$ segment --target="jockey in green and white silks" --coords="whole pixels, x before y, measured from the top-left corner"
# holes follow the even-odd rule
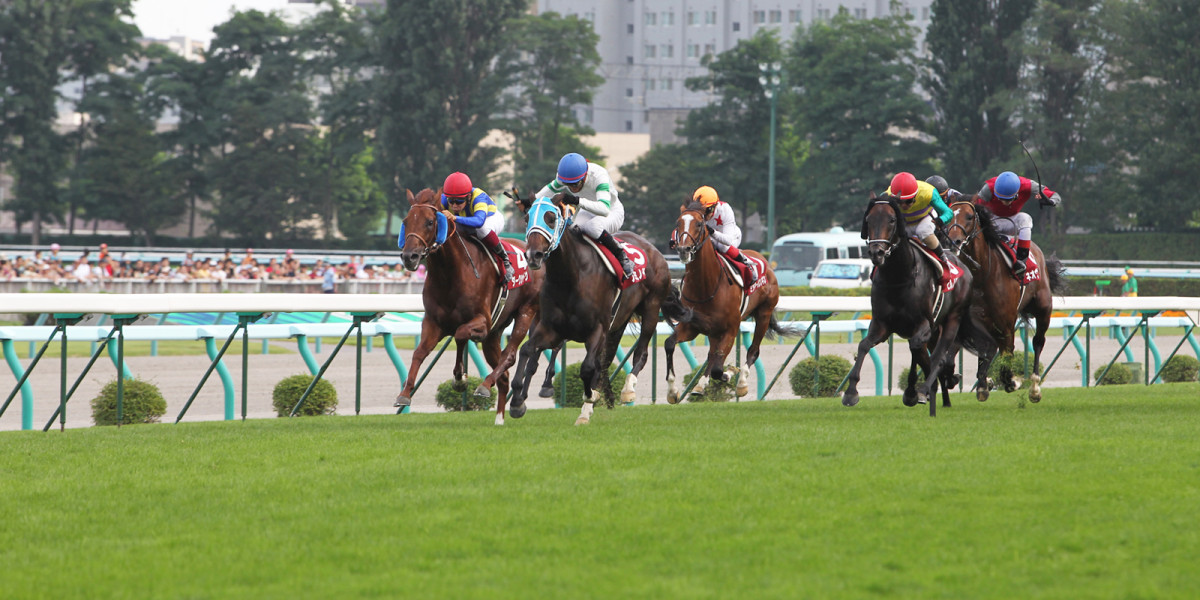
[[[574,224],[579,231],[606,247],[620,261],[627,277],[634,271],[634,266],[621,247],[612,236],[623,225],[625,214],[616,189],[607,170],[601,166],[587,161],[579,153],[568,153],[560,160],[555,178],[535,195],[539,198],[549,198],[559,193],[566,193],[564,203],[577,205],[579,209],[574,217]]]

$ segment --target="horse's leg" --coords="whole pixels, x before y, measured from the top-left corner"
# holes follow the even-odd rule
[[[933,354],[930,358],[931,370],[919,394],[930,402],[936,402],[936,387],[941,380],[941,375],[945,370],[949,359],[952,360],[952,353],[955,346],[961,319],[964,311],[960,310],[949,315],[940,330],[940,338],[934,349]],[[932,416],[934,407],[931,407]]]
[[[577,425],[585,425],[590,423],[590,418],[594,411],[594,391],[599,380],[597,377],[607,377],[603,356],[597,356],[606,353],[606,333],[603,325],[597,324],[585,343],[588,349],[587,354],[580,367],[580,376],[583,387],[583,402],[580,414],[575,423]]]
[[[555,365],[557,361],[561,346],[555,346],[551,351],[551,355],[542,386],[539,392],[539,397],[546,398],[554,397],[555,389],[553,385],[553,381],[555,373]]]
[[[411,398],[414,392],[417,379],[423,362],[444,335],[441,329],[435,324],[429,320],[425,320],[422,324],[421,340],[414,351],[411,361],[408,377],[402,390],[395,400],[394,407],[411,406]]]
[[[493,365],[493,371],[484,382],[475,390],[474,395],[480,398],[480,392],[483,392],[482,398],[490,396],[490,390],[487,386],[488,380],[493,380],[498,383],[497,388],[498,396],[496,406],[495,425],[504,425],[504,412],[507,401],[507,395],[509,387],[508,372],[496,370],[495,367],[501,362],[502,354],[500,346],[500,338],[503,334],[502,330],[497,330],[487,337],[482,344],[483,353],[489,365]]]
[[[638,376],[648,361],[650,344],[656,332],[658,318],[659,306],[655,304],[651,312],[649,308],[643,311],[641,317],[641,331],[632,349],[631,368],[621,392],[621,403],[626,404],[633,404],[636,400],[636,388],[638,380]]]
[[[755,328],[751,343],[746,351],[745,360],[740,370],[736,392],[738,398],[749,394],[749,384],[750,372],[749,367],[757,361],[761,350],[761,343],[770,326],[770,322],[774,312],[773,308],[763,308],[758,311],[755,317]]]
[[[918,365],[920,368],[927,383],[931,377],[932,368],[931,359],[927,350],[933,334],[927,321],[918,326],[916,332],[908,339],[911,358],[908,380],[901,400],[905,406],[911,407],[927,399],[928,393],[923,397],[918,393],[916,383]]]
[[[1034,403],[1040,402],[1042,395],[1040,386],[1041,380],[1041,367],[1040,358],[1045,342],[1045,334],[1048,329],[1051,316],[1050,302],[1046,302],[1035,317],[1036,327],[1032,342],[1034,350],[1033,371],[1030,377],[1031,387],[1029,394],[1030,401]],[[1045,295],[1049,299],[1050,294],[1047,286]]]
[[[460,392],[466,390],[466,373],[467,345],[469,340],[456,337],[455,341],[456,347],[455,364],[453,371],[453,390]]]
[[[510,415],[514,418],[521,418],[526,412],[525,401],[529,387],[529,383],[537,369],[539,353],[546,348],[557,347],[561,342],[561,338],[552,330],[540,322],[529,339],[520,349],[518,362],[514,378],[511,383],[513,396],[508,408]]]
[[[872,320],[866,335],[858,346],[854,363],[847,379],[847,387],[842,398],[843,405],[849,407],[855,406],[860,400],[857,387],[860,377],[860,373],[863,362],[870,349],[884,340],[890,333],[879,320]]]
[[[712,381],[727,385],[731,378],[725,371],[725,363],[735,342],[738,326],[735,322],[733,329],[724,332],[714,339],[710,339],[710,351],[707,358],[705,373]]]
[[[516,362],[516,352],[527,335],[537,313],[537,305],[527,305],[519,310],[513,322],[513,329],[496,363],[492,364],[493,370],[485,379],[482,385],[475,390],[476,395],[482,397],[488,394],[491,387],[496,385],[498,381]],[[498,342],[503,334],[503,328],[499,328],[489,333],[489,339],[494,335]]]
[[[673,356],[676,344],[690,341],[698,335],[698,331],[689,323],[679,323],[675,330],[664,342],[663,346],[665,353],[668,389],[667,400],[669,404],[675,404],[681,401],[682,389],[677,383],[673,365]]]

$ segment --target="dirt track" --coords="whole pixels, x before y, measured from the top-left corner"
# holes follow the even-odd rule
[[[162,422],[173,422],[202,377],[210,361],[202,354],[183,357],[138,357],[127,359],[131,373],[159,385],[169,405]],[[272,387],[283,377],[307,371],[299,354],[253,354],[249,355],[248,418],[275,418],[271,400]],[[393,414],[392,403],[402,384],[385,352],[377,347],[371,352],[363,352],[362,414]],[[60,390],[58,360],[42,360],[31,378],[34,394],[33,427],[40,430],[57,406]],[[92,426],[89,402],[115,374],[113,363],[105,358],[92,369],[68,405],[67,427]],[[354,383],[355,363],[353,348],[347,347],[340,353],[325,375],[338,389],[339,414],[353,415],[355,411]],[[184,421],[224,419],[224,389],[215,371],[185,416]],[[439,412],[433,396],[437,384],[451,378],[452,356],[447,352],[413,399],[413,412]],[[1074,348],[1069,348],[1051,371],[1046,387],[1081,386],[1080,360]],[[766,342],[761,353],[769,382],[793,348],[794,340],[784,344]],[[1092,339],[1092,370],[1111,359],[1119,345],[1107,337]],[[241,356],[226,356],[225,361],[235,386],[235,417],[241,417]],[[21,398],[19,393],[0,420],[0,430],[21,429]],[[875,392],[875,373],[871,359],[865,360],[859,389],[866,403]],[[909,356],[906,343],[899,339],[894,345],[893,380],[908,364]],[[822,343],[822,355],[832,353],[852,360],[856,347],[848,343]],[[651,403],[652,393],[649,363],[640,377],[637,403]],[[794,398],[785,371],[766,399]],[[658,348],[657,402],[665,402],[665,364],[662,348]],[[68,360],[68,386],[88,362],[83,357]],[[1060,336],[1048,339],[1043,361],[1049,361],[1064,343]],[[535,397],[542,378],[539,374],[534,385],[535,395],[529,402],[530,408],[550,408],[554,402]],[[1165,354],[1180,338],[1161,336],[1156,343]],[[965,364],[967,377],[975,377],[975,357],[967,355]],[[885,373],[888,367],[887,345],[876,347]],[[1143,352],[1140,341],[1134,341],[1132,352],[1140,363]],[[569,363],[583,359],[583,350],[571,350],[568,357]],[[688,366],[680,353],[676,352],[676,370],[683,370]],[[10,392],[16,381],[9,370],[4,389]],[[696,359],[703,360],[708,347],[695,347]],[[792,365],[809,354],[802,348],[792,360]],[[328,345],[324,354],[315,354],[319,363],[327,359]],[[408,362],[412,351],[401,350],[401,357]],[[752,370],[752,395],[758,380]],[[998,401],[1006,397],[1002,392],[992,395]],[[541,361],[538,372],[544,372],[545,360]],[[22,364],[30,362],[22,352]],[[204,351],[197,343],[197,353]],[[821,401],[838,402],[832,398]]]

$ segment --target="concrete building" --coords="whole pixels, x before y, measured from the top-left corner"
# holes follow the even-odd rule
[[[591,105],[577,107],[581,121],[599,132],[649,133],[654,144],[673,141],[675,124],[688,110],[709,104],[713,99],[708,93],[688,91],[683,84],[686,79],[704,75],[707,69],[701,65],[703,57],[727,51],[764,28],[778,30],[782,40],[790,39],[798,26],[832,18],[844,6],[856,18],[874,18],[890,14],[889,0],[535,0],[538,13],[551,11],[590,20],[600,37],[601,74],[606,79]],[[912,24],[924,30],[930,22],[930,0],[901,0],[899,10],[912,18]]]

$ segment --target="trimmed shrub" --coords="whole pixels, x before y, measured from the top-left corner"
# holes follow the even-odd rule
[[[1024,389],[1033,385],[1024,374],[1026,367],[1026,351],[1015,351],[1011,354],[997,354],[990,367],[988,375],[991,379],[994,385],[1000,385],[1000,372],[1006,365],[1011,371],[1015,380],[1018,384],[1018,389]],[[1028,367],[1031,375],[1034,371],[1033,354],[1028,353]]]
[[[560,403],[561,397],[559,392],[563,376],[565,373],[567,385],[565,402],[562,407],[581,407],[583,403],[583,384],[580,378],[581,363],[572,363],[567,365],[566,369],[556,374],[553,381],[555,392],[554,400]],[[611,383],[614,397],[610,400],[615,402],[619,396],[627,378],[623,368]],[[615,363],[607,371],[610,377],[616,368]]]
[[[1101,366],[1094,372],[1093,377],[1095,381],[1095,385],[1122,385],[1131,383],[1133,379],[1132,372],[1128,366],[1122,363],[1114,363],[1104,375],[1104,379],[1100,381],[1099,377],[1104,371],[1105,367]]]
[[[905,366],[898,375],[897,385],[900,390],[907,389],[907,385],[910,368]],[[914,385],[919,386],[923,384],[925,379],[924,374],[918,367],[917,379]]]
[[[1196,382],[1200,373],[1200,361],[1193,357],[1185,355],[1177,354],[1167,361],[1163,367],[1160,376],[1164,382]]]
[[[695,394],[689,393],[686,400],[691,403],[708,402],[726,402],[734,399],[736,391],[733,384],[733,375],[731,374],[729,383],[709,379],[703,394]],[[681,389],[685,388],[699,372],[705,369],[705,364],[702,363],[684,377],[680,383]]]
[[[812,397],[814,377],[819,369],[819,385],[816,396],[821,397],[837,396],[837,389],[850,371],[852,364],[843,357],[831,355],[820,356],[819,363],[816,358],[810,357],[801,361],[793,367],[789,374],[789,383],[794,394],[800,397]]]
[[[286,378],[277,383],[273,391],[272,397],[273,405],[279,417],[288,417],[296,404],[316,376],[308,374],[298,374]],[[331,415],[335,413],[338,403],[336,390],[331,382],[322,378],[315,386],[297,415],[304,416]]]
[[[494,386],[491,390],[488,398],[477,398],[474,394],[474,390],[483,383],[483,379],[475,376],[467,376],[465,392],[454,390],[454,379],[442,382],[438,387],[436,393],[436,403],[445,410],[449,412],[460,411],[478,411],[489,410],[495,406],[498,393]]]
[[[156,423],[166,411],[166,402],[157,386],[147,381],[135,378],[125,380],[123,387],[122,412],[121,424],[148,423]],[[118,382],[115,378],[103,388],[98,396],[91,400],[92,417],[95,425],[117,425],[117,392]]]

